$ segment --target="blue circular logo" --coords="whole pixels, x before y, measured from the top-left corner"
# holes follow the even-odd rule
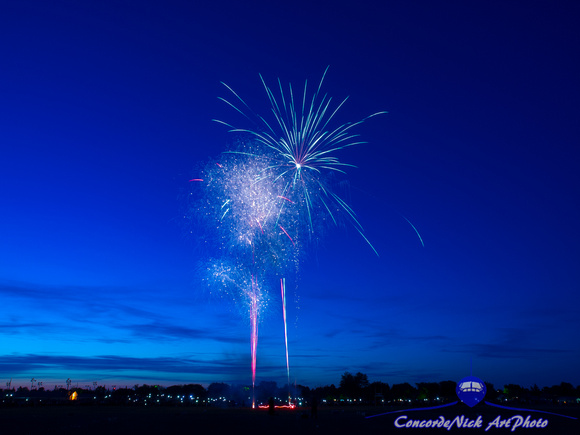
[[[464,403],[470,407],[472,407],[482,401],[486,393],[486,387],[484,382],[478,378],[473,376],[469,376],[462,379],[457,385],[456,389],[456,393],[460,400]]]

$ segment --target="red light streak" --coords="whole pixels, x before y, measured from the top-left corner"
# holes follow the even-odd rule
[[[295,409],[296,407],[296,405],[292,403],[293,404],[285,405],[275,405],[274,408],[281,409],[279,408],[286,409]],[[258,408],[261,409],[268,409],[269,407],[269,405],[259,405]]]
[[[294,202],[288,198],[283,196],[279,196],[277,197],[285,200],[293,204],[294,204]]]
[[[295,247],[294,241],[293,240],[287,232],[283,227],[279,225],[279,226],[282,230],[287,236],[290,240]]]

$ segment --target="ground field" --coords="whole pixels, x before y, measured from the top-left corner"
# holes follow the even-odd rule
[[[205,408],[82,406],[29,407],[17,408],[0,408],[0,434],[57,434],[61,435],[124,434],[201,434],[212,433],[292,435],[313,434],[417,434],[434,432],[506,434],[516,433],[546,435],[580,435],[580,420],[573,420],[548,414],[503,410],[480,404],[473,408],[460,404],[438,410],[401,412],[369,418],[368,416],[401,409],[373,407],[319,407],[317,419],[312,417],[309,409],[277,410],[273,416],[266,410]],[[453,427],[450,431],[444,428],[397,428],[394,423],[397,417],[408,416],[400,419],[399,423],[411,420],[437,420],[441,416],[450,420],[462,415],[472,420],[481,415],[482,429]],[[486,426],[499,416],[504,419],[514,415],[529,416],[533,419],[548,419],[548,425],[543,428],[517,428],[513,433],[510,428],[492,426],[486,433]],[[544,410],[580,418],[580,408],[552,408]]]

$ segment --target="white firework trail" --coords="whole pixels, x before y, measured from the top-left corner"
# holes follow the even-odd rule
[[[336,225],[343,215],[349,221],[378,256],[378,253],[364,234],[364,230],[352,208],[337,194],[329,188],[325,172],[334,172],[345,173],[344,168],[352,165],[341,162],[335,154],[340,150],[365,143],[359,139],[359,135],[352,132],[354,128],[371,118],[387,112],[377,112],[357,122],[342,124],[336,127],[331,127],[336,114],[349,98],[346,98],[334,107],[330,96],[320,93],[328,67],[311,98],[308,97],[308,85],[306,81],[301,96],[296,99],[291,84],[286,94],[278,79],[279,94],[278,98],[260,77],[270,103],[274,121],[268,122],[264,117],[255,114],[241,97],[228,85],[224,84],[236,99],[237,105],[221,97],[221,99],[248,119],[257,123],[258,129],[239,128],[219,120],[214,120],[229,127],[231,132],[246,133],[265,148],[261,155],[270,151],[271,161],[259,177],[260,183],[268,180],[273,185],[281,184],[281,196],[298,206],[304,214],[308,223],[307,228],[312,236],[315,231],[315,220],[319,211],[325,212]],[[280,203],[282,207],[278,211],[278,220],[282,217],[286,204]]]

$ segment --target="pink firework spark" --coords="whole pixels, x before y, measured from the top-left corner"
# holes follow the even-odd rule
[[[252,291],[250,311],[251,329],[251,344],[252,386],[253,391],[252,394],[252,408],[255,408],[255,384],[257,355],[258,333],[258,311],[257,290],[256,292],[257,283],[253,276],[252,278]]]
[[[288,198],[283,196],[279,196],[277,197],[285,200],[293,204],[294,204],[294,202]]]
[[[295,247],[295,245],[293,240],[288,233],[283,227],[279,225],[279,226],[286,235],[290,240]]]

